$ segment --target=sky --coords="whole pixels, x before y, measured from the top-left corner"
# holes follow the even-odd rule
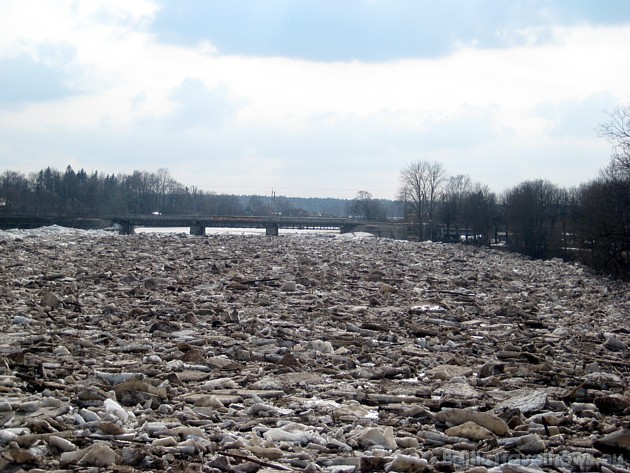
[[[353,198],[359,190],[380,198],[397,198],[401,170],[416,160],[439,161],[449,175],[463,174],[499,193],[529,179],[545,179],[566,188],[593,180],[610,161],[611,147],[596,131],[615,107],[630,104],[630,0],[0,0],[0,169],[32,173],[47,167],[113,174],[167,169],[178,182],[208,192],[221,193]]]

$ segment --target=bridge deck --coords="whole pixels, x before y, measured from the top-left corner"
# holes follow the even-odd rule
[[[253,216],[181,216],[159,215],[136,215],[134,216],[121,216],[111,217],[111,220],[117,223],[148,227],[176,227],[196,225],[201,225],[207,227],[236,227],[265,228],[270,225],[277,225],[282,228],[340,228],[344,226],[366,223],[360,220],[344,218],[312,217]]]
[[[136,227],[156,227],[160,228],[177,227],[190,227],[190,234],[199,235],[205,234],[205,229],[214,227],[233,228],[266,228],[266,235],[277,235],[280,228],[303,229],[339,229],[341,233],[360,231],[372,233],[378,236],[385,236],[393,238],[406,238],[406,224],[370,222],[356,219],[329,217],[294,217],[272,216],[218,216],[178,215],[125,215],[96,218],[85,217],[25,216],[12,215],[14,216],[0,216],[0,228],[34,228],[56,224],[64,226],[80,228],[105,228],[117,223],[121,228],[121,233],[129,234],[134,232]]]

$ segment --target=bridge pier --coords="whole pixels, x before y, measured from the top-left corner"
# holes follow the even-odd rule
[[[196,224],[191,225],[190,230],[190,235],[199,236],[205,236],[206,234],[206,229],[205,225],[196,223]]]
[[[279,225],[276,223],[267,223],[269,224],[265,224],[266,234],[266,236],[278,236],[279,234]]]
[[[135,226],[131,224],[126,223],[122,223],[118,225],[120,225],[120,229],[119,233],[122,235],[131,235],[135,234]]]

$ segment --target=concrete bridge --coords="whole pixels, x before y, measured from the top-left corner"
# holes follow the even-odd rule
[[[93,229],[104,228],[118,225],[122,234],[134,234],[136,227],[190,227],[190,235],[204,235],[207,227],[240,228],[264,228],[267,236],[277,236],[280,228],[299,229],[339,229],[340,233],[365,232],[381,237],[400,239],[406,239],[408,225],[401,223],[373,222],[355,219],[328,217],[294,217],[272,216],[194,216],[172,215],[125,215],[123,216],[109,216],[100,218],[78,217],[0,216],[0,228],[34,228],[56,224],[69,227]]]
[[[197,216],[146,215],[115,217],[111,219],[113,223],[120,225],[121,233],[130,234],[134,232],[136,227],[190,227],[190,235],[204,235],[207,228],[264,228],[267,236],[278,236],[280,228],[293,229],[339,229],[340,233],[365,232],[373,234],[377,236],[402,239],[406,237],[406,226],[402,224],[396,224],[366,221],[354,219],[330,217],[293,217],[269,216]]]

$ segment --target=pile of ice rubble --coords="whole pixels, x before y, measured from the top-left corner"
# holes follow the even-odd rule
[[[457,471],[486,472],[593,471],[612,473],[630,472],[629,392],[630,293],[628,285],[591,274],[581,266],[557,261],[533,261],[505,252],[454,245],[404,242],[373,238],[196,236],[148,234],[127,236],[52,228],[37,232],[0,232],[0,471],[257,471],[359,472]]]

